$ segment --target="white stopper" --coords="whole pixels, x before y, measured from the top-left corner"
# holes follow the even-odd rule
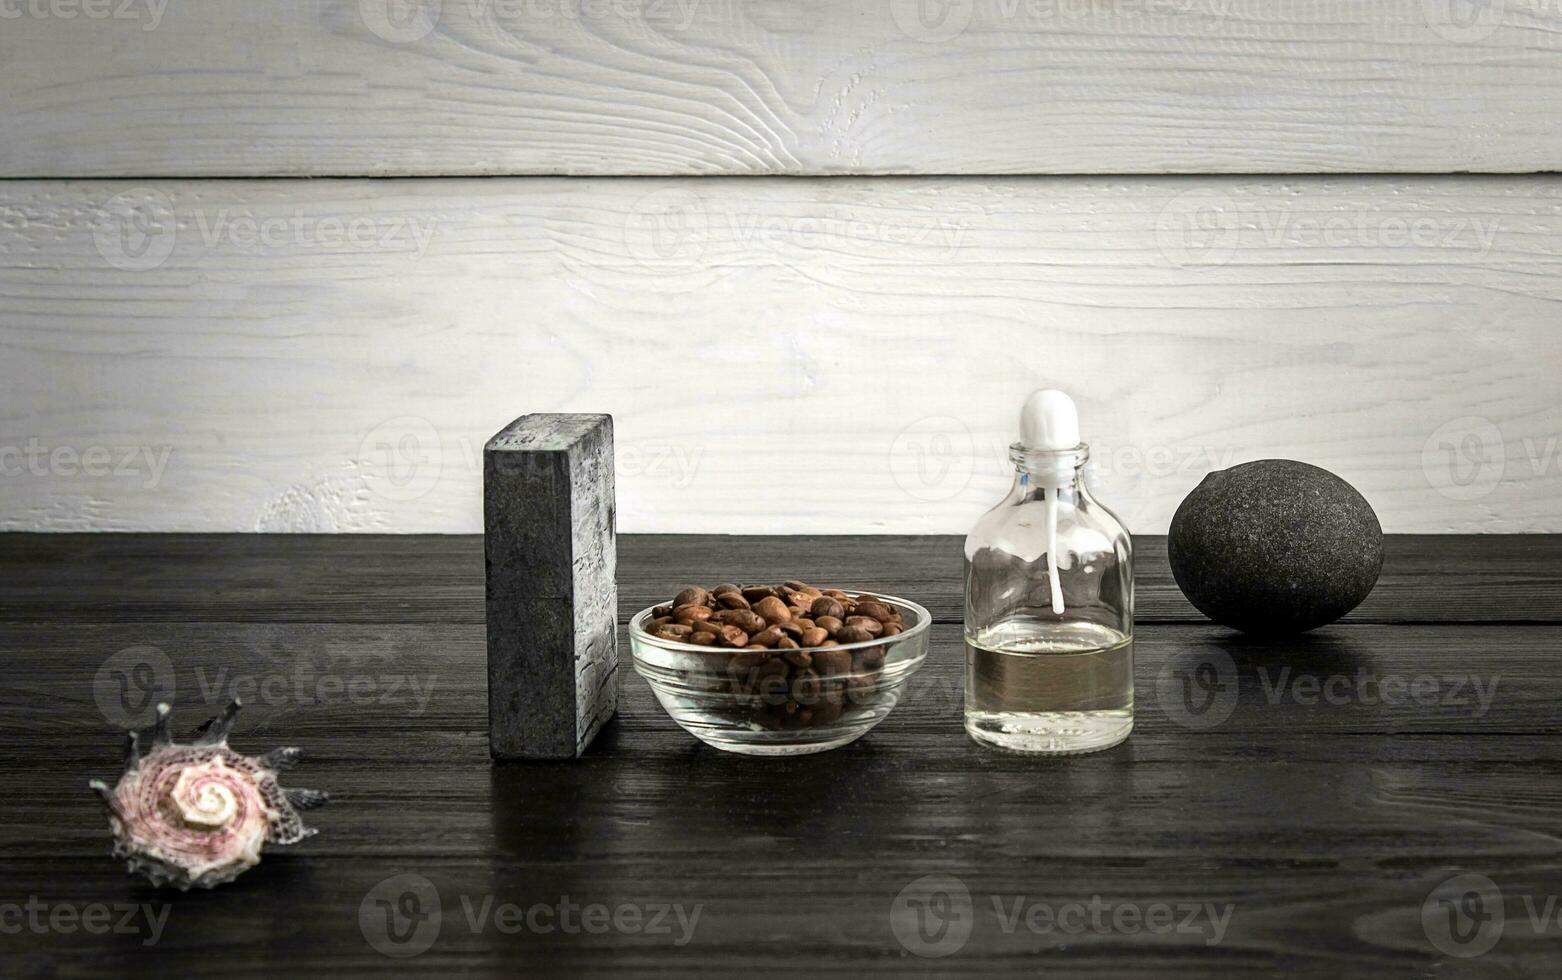
[[[1032,393],[1027,399],[1021,413],[1021,444],[1028,450],[1053,451],[1071,450],[1081,443],[1077,406],[1067,394],[1055,389],[1043,389]],[[1047,520],[1046,539],[1046,556],[1052,611],[1061,617],[1065,609],[1058,570],[1057,551],[1057,518],[1059,485],[1053,485],[1044,496]]]
[[[1075,448],[1081,442],[1078,412],[1074,402],[1066,393],[1055,389],[1042,389],[1030,394],[1021,412],[1021,443],[1025,448],[1033,450],[1067,450]]]

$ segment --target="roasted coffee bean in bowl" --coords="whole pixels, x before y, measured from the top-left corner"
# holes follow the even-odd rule
[[[920,605],[892,596],[817,587],[793,580],[774,585],[687,587],[667,602],[642,611],[631,620],[629,631],[635,666],[674,720],[698,739],[723,750],[754,755],[791,755],[823,751],[854,741],[883,719],[900,699],[906,679],[921,665],[927,650],[929,615]]]

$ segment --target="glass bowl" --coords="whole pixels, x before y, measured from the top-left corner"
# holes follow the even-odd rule
[[[703,742],[726,751],[754,755],[797,755],[830,750],[859,738],[889,714],[902,695],[905,682],[921,665],[927,652],[930,616],[922,606],[894,596],[841,590],[854,598],[873,597],[897,606],[905,621],[904,631],[893,637],[801,650],[749,650],[694,645],[652,635],[644,629],[656,607],[644,609],[630,620],[629,637],[635,668],[676,723]],[[850,654],[849,667],[840,656]],[[814,660],[824,650],[831,654]]]

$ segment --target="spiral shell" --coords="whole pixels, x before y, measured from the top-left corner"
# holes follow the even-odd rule
[[[169,733],[170,706],[160,703],[150,752],[142,756],[137,732],[129,732],[125,770],[113,790],[100,780],[90,782],[107,809],[115,840],[113,856],[125,860],[131,873],[142,873],[158,886],[170,885],[184,891],[194,886],[209,888],[228,881],[259,862],[263,844],[292,844],[316,833],[305,826],[298,812],[325,804],[328,795],[313,790],[281,789],[276,774],[298,762],[300,750],[284,747],[261,757],[246,757],[227,747],[227,734],[241,705],[236,699],[218,716],[202,726],[200,737],[191,745],[173,743]]]

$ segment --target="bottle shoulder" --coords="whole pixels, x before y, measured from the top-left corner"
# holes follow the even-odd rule
[[[964,550],[968,560],[984,548],[1004,552],[1027,561],[1034,561],[1048,550],[1048,504],[1043,498],[1029,499],[1007,499],[982,516],[967,535]],[[1059,501],[1057,505],[1055,539],[1059,550],[1085,556],[1109,552],[1126,553],[1131,546],[1128,532],[1116,516],[1087,497],[1083,496],[1077,501]]]
[[[1131,534],[1123,521],[1114,511],[1087,494],[1091,516],[1094,522],[1104,529],[1109,530],[1114,536],[1122,539],[1125,547],[1131,547]]]

